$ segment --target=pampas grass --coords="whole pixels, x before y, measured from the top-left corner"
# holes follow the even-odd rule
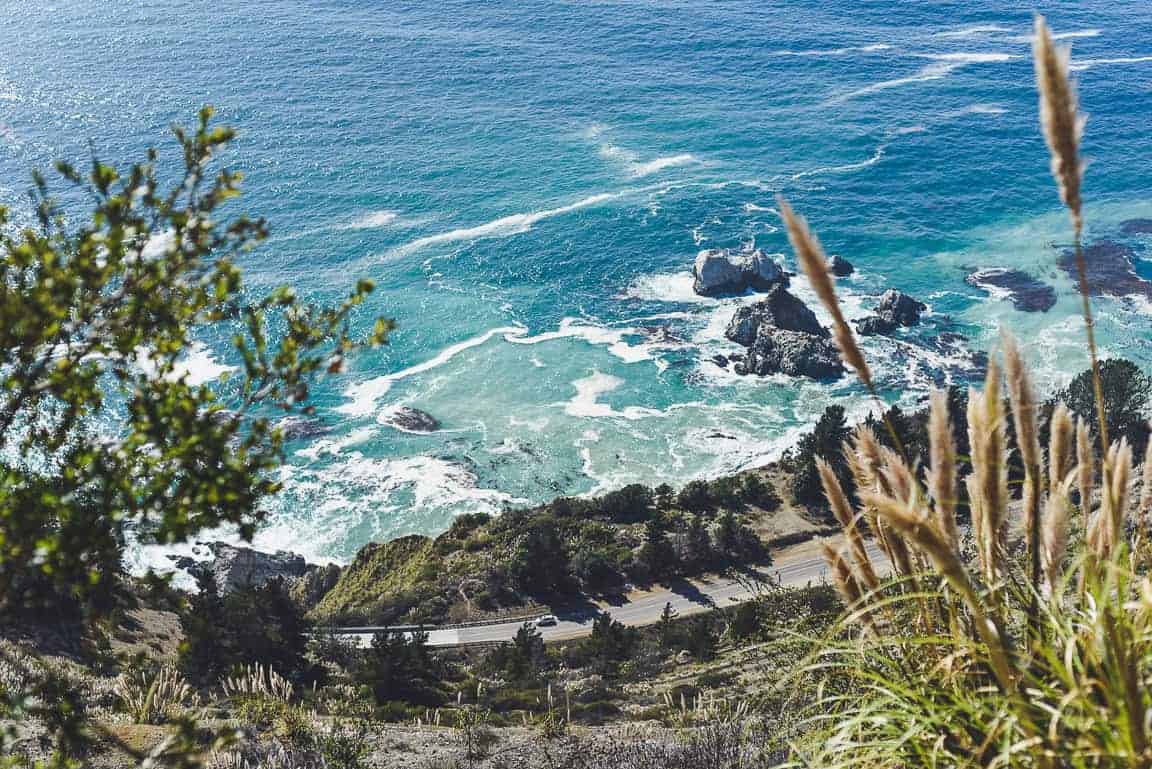
[[[1152,686],[1152,580],[1133,571],[1148,559],[1142,536],[1129,543],[1126,526],[1132,513],[1132,451],[1126,441],[1108,442],[1080,239],[1082,226],[1080,120],[1066,52],[1056,49],[1044,20],[1037,18],[1035,56],[1042,125],[1060,195],[1073,218],[1104,462],[1098,469],[1089,424],[1058,404],[1052,415],[1047,470],[1040,446],[1037,402],[1023,354],[1009,333],[1002,336],[1003,370],[993,356],[982,391],[970,388],[967,418],[972,470],[960,481],[968,491],[975,557],[970,564],[955,528],[956,451],[943,392],[933,392],[929,422],[931,468],[924,484],[900,457],[858,432],[846,455],[858,484],[859,512],[854,515],[837,484],[825,483],[830,502],[847,534],[864,517],[892,560],[896,579],[862,593],[842,552],[824,548],[834,580],[853,607],[807,671],[834,671],[849,696],[830,695],[817,702],[814,722],[825,725],[799,763],[819,767],[1152,767]],[[1025,479],[1019,507],[1009,493],[1007,469],[1009,452],[1001,387],[1005,384]],[[1152,501],[1152,448],[1141,471],[1145,485],[1135,511],[1142,525]],[[1079,513],[1087,529],[1083,538],[1072,534],[1072,486],[1079,490]],[[800,220],[793,246],[817,242]],[[835,303],[835,293],[824,288],[821,299]],[[1016,545],[1021,530],[1026,547],[1022,556]]]

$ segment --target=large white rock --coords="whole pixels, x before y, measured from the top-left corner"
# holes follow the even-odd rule
[[[777,263],[758,249],[747,253],[733,253],[728,249],[707,249],[699,252],[694,263],[694,290],[697,294],[709,296],[740,293],[750,288],[764,292],[777,284],[787,285],[787,275]]]

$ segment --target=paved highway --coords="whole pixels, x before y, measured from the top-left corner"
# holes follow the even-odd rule
[[[667,603],[682,617],[736,604],[751,599],[763,590],[767,581],[787,586],[803,586],[824,581],[829,576],[822,556],[807,555],[784,560],[771,568],[751,574],[748,579],[720,577],[679,582],[666,588],[629,594],[621,603],[590,602],[580,606],[557,607],[552,610],[559,620],[556,626],[538,628],[545,641],[562,641],[589,635],[595,616],[604,610],[610,612],[613,618],[629,626],[639,626],[657,623]],[[446,647],[507,641],[513,638],[523,623],[522,619],[466,627],[450,628],[427,627],[429,646]],[[335,634],[354,638],[361,647],[369,645],[374,634],[388,629],[384,627],[336,628]],[[870,554],[876,563],[884,562],[884,558],[873,544],[869,543]]]

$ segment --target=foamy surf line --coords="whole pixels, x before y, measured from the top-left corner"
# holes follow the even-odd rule
[[[863,96],[906,85],[946,78],[955,71],[971,64],[1004,63],[1019,57],[1010,54],[998,52],[981,52],[969,53],[959,52],[942,54],[912,54],[918,58],[932,59],[932,63],[907,76],[874,83],[824,101],[825,105],[837,104]]]
[[[508,215],[477,226],[456,229],[446,232],[417,239],[395,249],[392,253],[397,256],[402,256],[427,247],[440,244],[483,239],[505,237],[530,231],[535,224],[541,221],[598,205],[622,197],[623,193],[602,193],[587,197],[570,204],[534,212]]]

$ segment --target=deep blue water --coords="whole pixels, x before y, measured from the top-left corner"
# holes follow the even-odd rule
[[[1038,131],[1028,41],[1033,6],[1014,3],[696,0],[679,2],[483,2],[84,0],[1,2],[0,10],[0,199],[22,216],[28,168],[62,157],[84,161],[93,145],[104,159],[127,163],[155,143],[175,162],[166,128],[208,102],[240,133],[230,161],[247,173],[245,210],[270,218],[274,236],[244,264],[254,293],[285,281],[318,300],[337,301],[358,274],[376,278],[379,288],[364,316],[383,312],[401,323],[390,348],[355,361],[347,378],[320,387],[317,402],[330,434],[294,444],[284,492],[257,544],[292,548],[316,558],[346,559],[366,540],[443,529],[454,514],[641,481],[679,483],[772,458],[829,403],[842,402],[858,417],[868,408],[856,384],[737,378],[707,360],[730,346],[721,331],[742,298],[720,302],[692,297],[687,269],[699,248],[754,243],[772,253],[788,251],[773,205],[779,191],[807,215],[828,249],[854,261],[862,272],[842,287],[859,314],[885,286],[898,287],[930,302],[934,329],[948,316],[974,349],[990,349],[1001,323],[1015,328],[1027,344],[1041,382],[1055,386],[1085,366],[1071,283],[1056,269],[1054,245],[1068,240]],[[1089,225],[1094,237],[1112,237],[1120,220],[1151,215],[1152,4],[1092,1],[1039,4],[1057,32],[1069,35],[1087,113]],[[911,336],[867,343],[889,393],[914,403],[947,361]],[[968,270],[992,266],[1018,266],[1057,286],[1061,300],[1050,313],[1027,315],[963,282]],[[1108,298],[1098,304],[1106,350],[1152,364],[1147,303]],[[434,435],[403,434],[379,420],[399,404],[425,409],[444,423]],[[234,362],[214,338],[191,361],[205,377]]]

